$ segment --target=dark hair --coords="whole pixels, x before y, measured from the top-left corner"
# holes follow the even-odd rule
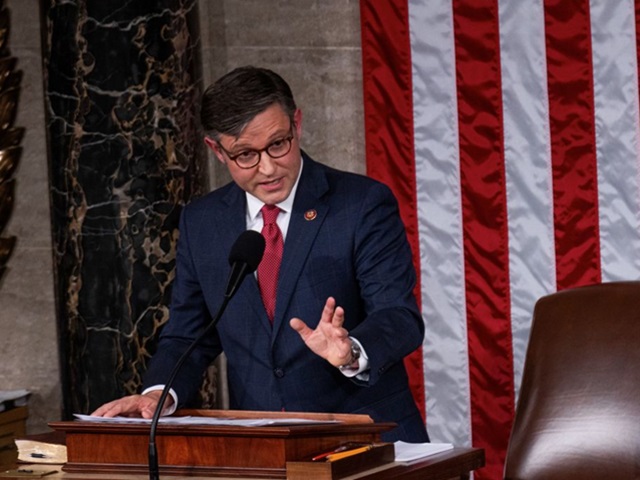
[[[219,134],[225,134],[238,137],[246,125],[257,115],[261,113],[274,104],[279,104],[292,120],[297,107],[290,88],[284,79],[271,70],[250,66],[245,66],[233,70],[220,78],[204,91],[201,106],[201,122],[206,134],[219,141]]]

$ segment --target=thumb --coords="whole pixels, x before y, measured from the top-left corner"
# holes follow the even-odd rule
[[[305,322],[298,318],[292,318],[289,323],[291,327],[299,333],[303,338],[307,335],[310,330],[308,326],[305,323]]]
[[[150,419],[154,416],[156,407],[151,405],[149,405],[144,407],[141,411],[141,413],[142,417],[146,419]]]

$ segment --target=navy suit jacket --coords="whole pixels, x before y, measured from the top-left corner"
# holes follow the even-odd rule
[[[342,412],[369,414],[375,421],[395,421],[399,427],[382,436],[385,440],[428,441],[426,429],[409,389],[403,358],[422,344],[424,325],[413,295],[415,277],[410,250],[395,198],[385,185],[363,176],[336,170],[315,162],[303,153],[304,161],[285,242],[279,280],[274,323],[270,323],[260,297],[257,281],[253,275],[247,277],[231,300],[214,333],[206,338],[185,364],[173,385],[183,407],[191,404],[201,384],[203,371],[222,350],[227,357],[231,409]],[[184,208],[181,219],[170,319],[163,329],[157,351],[145,376],[145,385],[163,384],[178,358],[217,312],[222,301],[230,269],[227,256],[234,241],[246,228],[246,195],[238,186],[232,183],[190,203]],[[370,379],[366,382],[347,378],[336,368],[310,351],[288,323],[292,317],[299,317],[312,328],[318,324],[325,301],[331,295],[345,311],[345,328],[361,342],[370,360]]]

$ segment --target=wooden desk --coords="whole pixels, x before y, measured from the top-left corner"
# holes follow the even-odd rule
[[[471,471],[475,470],[485,465],[484,450],[475,448],[454,448],[453,450],[434,455],[425,459],[403,464],[395,462],[350,476],[341,478],[344,480],[386,480],[390,478],[395,478],[403,480],[437,480],[468,479]],[[63,472],[60,465],[21,465],[20,468],[44,471],[54,470],[57,472],[41,478],[53,480],[116,480],[148,480],[148,474],[96,474]],[[161,475],[161,479],[174,480],[203,480],[213,478],[202,476],[189,476]],[[215,476],[219,480],[255,480],[256,477],[225,477]],[[17,477],[2,477],[6,478],[19,478]]]
[[[18,406],[20,407],[11,408],[0,413],[0,465],[14,462],[17,458],[17,451],[15,448],[14,439],[25,435],[26,429],[26,423],[28,415],[28,411],[26,406]]]
[[[157,444],[161,478],[170,480],[177,479],[197,480],[208,478],[256,479],[317,480],[359,479],[382,480],[390,478],[432,480],[468,479],[471,471],[484,466],[484,450],[472,448],[457,448],[408,463],[394,462],[393,444],[380,442],[380,433],[391,429],[396,424],[374,423],[368,416],[313,413],[214,411],[193,411],[197,416],[286,419],[300,417],[314,421],[310,423],[263,426],[207,425],[201,423],[190,425],[167,424],[158,426]],[[29,465],[20,467],[37,471],[56,470],[44,479],[142,480],[148,478],[148,457],[149,425],[140,423],[127,424],[76,421],[72,422],[53,422],[48,425],[66,434],[67,462],[64,466]],[[372,449],[354,456],[329,463],[309,461],[314,455],[348,442],[369,443]]]

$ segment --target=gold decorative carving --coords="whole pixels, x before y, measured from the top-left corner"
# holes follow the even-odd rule
[[[9,54],[8,41],[10,30],[10,19],[8,10],[0,1],[0,281],[5,272],[16,242],[16,236],[2,236],[12,214],[16,187],[16,181],[13,176],[17,168],[22,152],[21,141],[24,134],[24,128],[17,128],[13,126],[16,119],[22,72],[15,70],[17,59]]]

